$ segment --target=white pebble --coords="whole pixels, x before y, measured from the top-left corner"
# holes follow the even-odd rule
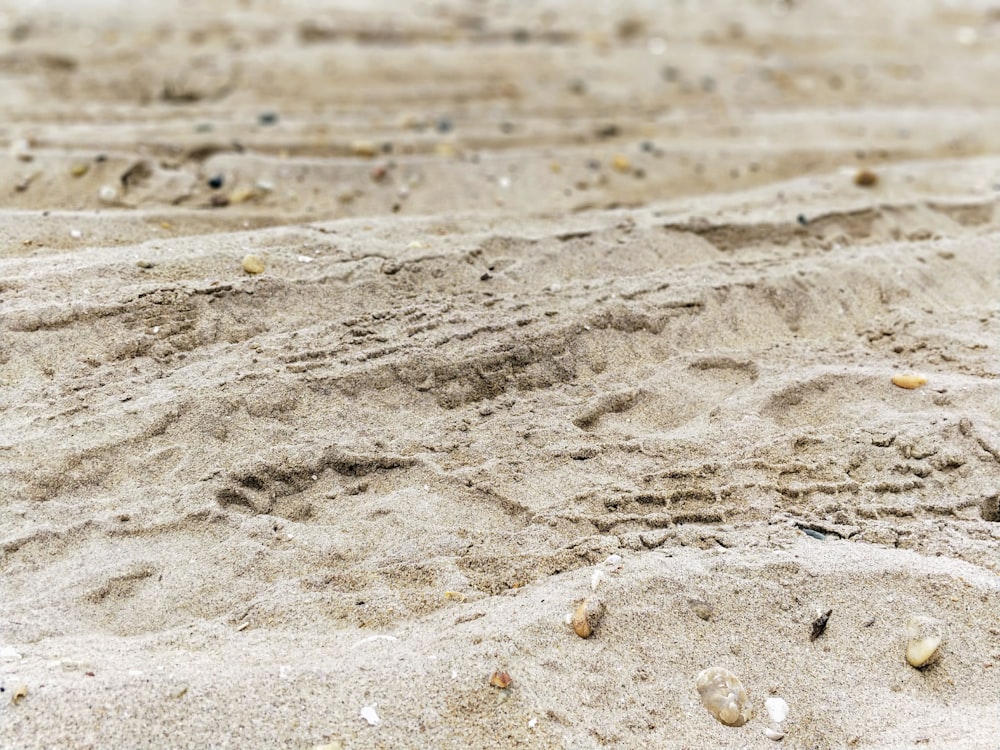
[[[536,727],[537,723],[537,718],[533,718],[529,720],[528,725],[527,725],[529,729],[533,729]]]
[[[381,721],[374,705],[363,707],[360,711],[361,718],[365,720],[370,726],[377,726]]]
[[[779,697],[770,697],[765,702],[765,706],[770,719],[774,722],[779,724],[787,718],[789,709],[787,702],[783,699]]]
[[[591,579],[591,587],[592,591],[596,591],[596,590],[599,585],[605,578],[605,574],[602,570],[598,569],[593,572]]]
[[[118,192],[115,186],[110,184],[104,184],[99,191],[99,197],[102,202],[111,203],[118,199]]]
[[[74,239],[78,239],[82,238],[82,231],[78,229],[72,229],[70,232],[70,237]]]

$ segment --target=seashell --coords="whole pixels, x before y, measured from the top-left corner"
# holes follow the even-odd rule
[[[570,619],[570,624],[576,634],[582,638],[590,637],[603,616],[604,612],[604,606],[600,599],[593,597],[589,597],[582,600],[576,607]]]
[[[898,387],[911,390],[916,389],[926,384],[928,380],[926,376],[913,373],[899,373],[892,376],[891,382]]]
[[[770,728],[766,728],[762,731],[766,737],[774,741],[779,741],[783,739],[785,735],[783,731],[776,729]]]
[[[783,699],[779,697],[770,697],[765,702],[765,707],[772,722],[779,724],[784,721],[787,717],[789,709],[787,702]]]
[[[28,686],[23,684],[16,687],[13,692],[11,698],[11,703],[16,705],[23,699],[27,697],[28,693]]]
[[[909,619],[906,624],[907,641],[906,660],[912,666],[919,669],[934,663],[940,656],[940,650],[943,640],[943,625],[940,621],[924,616],[914,616]]]
[[[726,725],[736,727],[741,726],[749,720],[752,714],[747,695],[742,683],[735,674],[722,667],[714,667],[703,670],[697,677],[696,686],[704,706],[717,720]]]
[[[493,672],[488,683],[492,686],[504,690],[508,689],[512,683],[512,677],[508,672],[498,670]]]

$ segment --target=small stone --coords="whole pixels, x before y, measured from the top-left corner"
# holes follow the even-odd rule
[[[257,119],[259,124],[266,126],[275,125],[278,121],[279,117],[277,113],[273,111],[267,111],[259,114]]]
[[[234,190],[229,196],[229,203],[234,205],[243,203],[256,198],[258,194],[254,189],[245,187]]]
[[[219,189],[224,186],[224,176],[221,174],[217,174],[208,178],[207,183],[210,188],[214,190]]]
[[[243,270],[247,273],[256,275],[264,272],[265,268],[264,262],[259,256],[252,254],[248,254],[243,259],[242,264]]]
[[[862,187],[874,187],[879,181],[878,175],[870,169],[862,169],[855,174],[854,181],[855,185]]]
[[[76,239],[81,239],[83,235],[82,231],[78,229],[72,229],[69,234],[71,238]]]
[[[84,162],[80,162],[72,165],[70,172],[72,176],[78,178],[83,176],[88,172],[90,167],[89,163]]]
[[[611,164],[613,169],[623,173],[629,171],[631,164],[627,156],[623,154],[619,154],[614,156]]]
[[[368,158],[374,158],[378,153],[378,149],[375,143],[368,141],[357,141],[352,143],[350,148],[353,155]]]
[[[105,203],[112,203],[118,200],[118,190],[113,184],[104,184],[99,191],[99,199]]]
[[[28,695],[28,686],[23,684],[16,687],[12,693],[11,698],[11,703],[16,705],[17,704]]]
[[[151,269],[156,265],[152,262],[147,260],[140,260],[136,262],[136,266],[142,269]]]

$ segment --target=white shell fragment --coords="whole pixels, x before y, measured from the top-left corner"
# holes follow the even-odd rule
[[[370,726],[377,726],[381,721],[374,705],[363,707],[360,711],[361,718],[365,720]]]
[[[919,669],[935,662],[940,657],[940,650],[943,640],[943,624],[934,618],[923,616],[914,616],[909,619],[906,624],[907,643],[906,654],[906,660],[912,666]]]
[[[783,739],[786,734],[782,731],[777,729],[769,728],[765,728],[763,732],[766,737],[774,741],[779,741]]]
[[[713,667],[702,671],[697,677],[696,686],[704,706],[718,721],[729,726],[741,726],[749,720],[752,714],[746,692],[740,680],[730,671],[721,667]]]
[[[779,697],[770,697],[765,702],[765,706],[768,714],[772,722],[779,724],[787,718],[789,709],[787,702],[783,699]]]
[[[591,579],[591,590],[595,592],[597,588],[604,579],[606,577],[604,571],[598,569],[593,572]]]

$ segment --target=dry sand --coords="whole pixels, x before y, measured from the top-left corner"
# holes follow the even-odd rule
[[[982,2],[653,2],[326,2],[2,2],[0,6],[0,575],[0,746],[7,748],[770,748],[767,697],[787,700],[785,748],[990,748],[1000,735],[1000,337],[1000,6]],[[755,716],[739,729],[720,725],[700,704],[694,678],[708,666],[725,666],[743,679]],[[938,618],[947,631],[940,661],[920,672],[904,662],[904,622],[913,614]],[[600,571],[605,615],[590,639],[577,638],[563,620]],[[905,391],[889,379],[908,370],[927,376],[926,386]],[[495,669],[512,675],[507,692],[487,684]],[[831,609],[826,632],[810,641],[813,620]],[[262,275],[242,271],[245,254],[264,260]]]

